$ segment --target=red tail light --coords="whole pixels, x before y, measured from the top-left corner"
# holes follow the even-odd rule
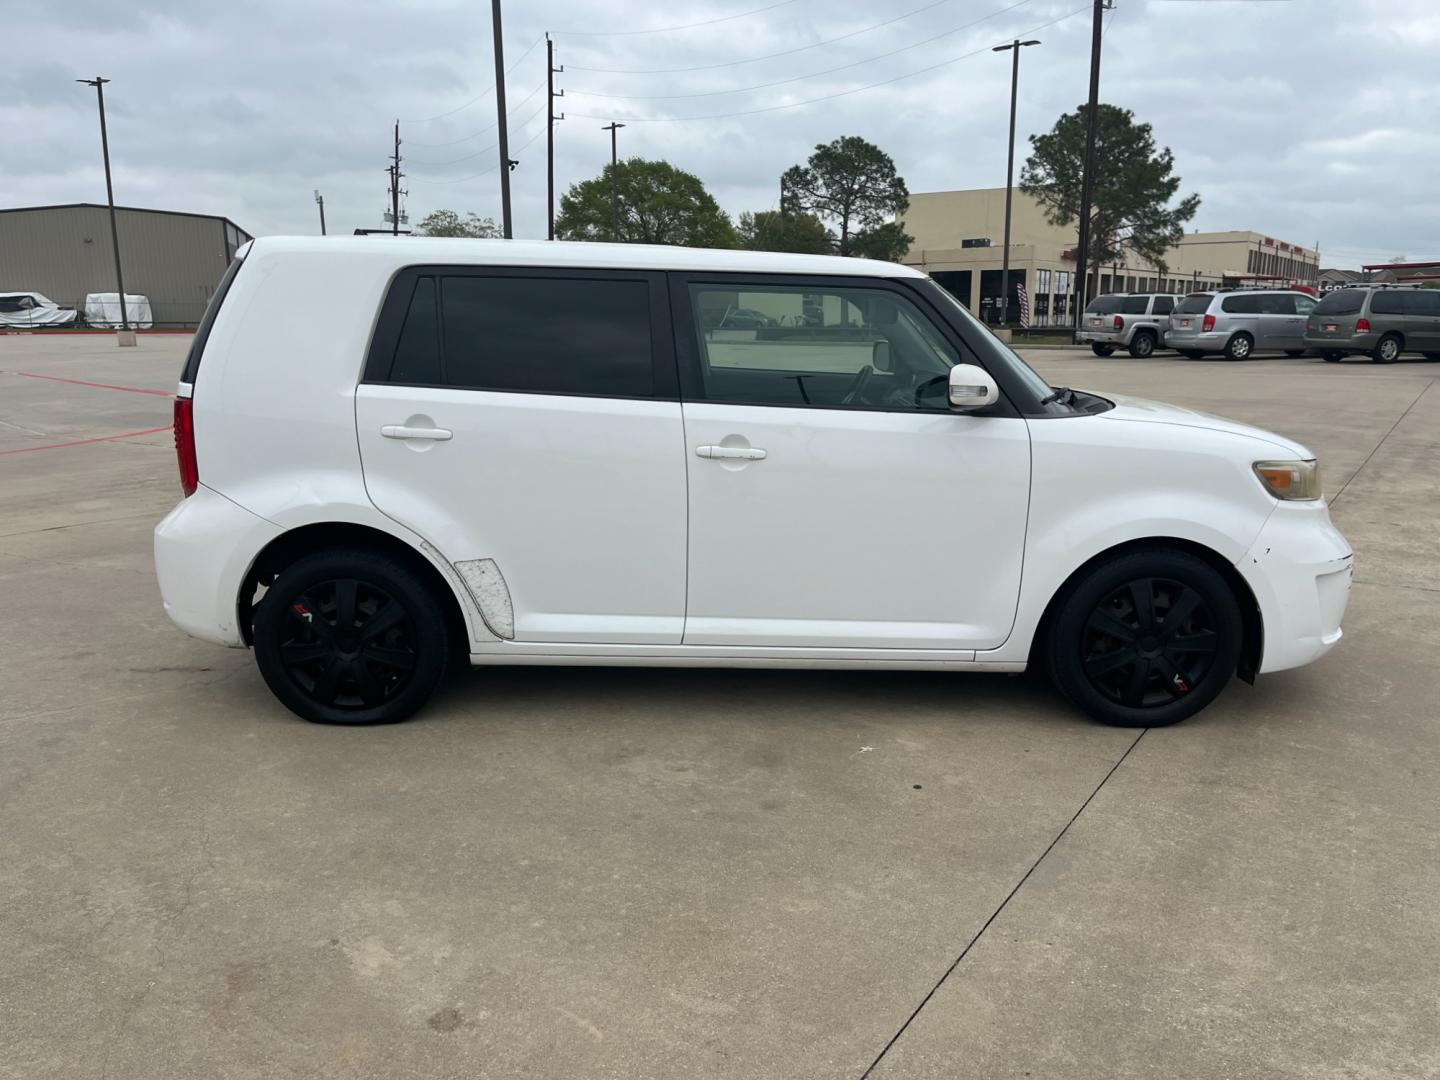
[[[181,484],[184,495],[188,497],[196,491],[198,484],[198,467],[197,463],[193,421],[193,403],[191,399],[177,397],[174,402],[173,422],[174,438]]]
[[[1355,329],[1355,333],[1362,333],[1369,332],[1371,329],[1368,319],[1364,318],[1360,318],[1356,320]]]
[[[1120,330],[1124,328],[1124,320],[1122,316],[1116,315],[1113,321],[1113,329]]]
[[[1208,333],[1214,330],[1216,319],[1213,314],[1207,314],[1203,316],[1202,325],[1202,332]]]

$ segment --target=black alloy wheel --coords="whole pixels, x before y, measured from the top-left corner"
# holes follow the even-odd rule
[[[1061,595],[1044,645],[1053,682],[1070,700],[1099,721],[1116,726],[1165,726],[1194,715],[1217,697],[1237,668],[1245,629],[1235,593],[1223,575],[1198,555],[1176,549],[1156,548],[1125,552],[1093,567]]]
[[[1218,640],[1214,616],[1198,591],[1180,582],[1157,578],[1135,579],[1109,593],[1092,611],[1086,622],[1082,651],[1085,675],[1102,696],[1132,709],[1149,708],[1178,701],[1204,680],[1215,658]]]
[[[410,567],[375,551],[353,548],[317,552],[299,559],[279,574],[256,607],[252,634],[257,663],[270,689],[292,712],[314,722],[356,725],[394,722],[412,715],[432,694],[448,665],[450,638],[445,615],[429,585]]]

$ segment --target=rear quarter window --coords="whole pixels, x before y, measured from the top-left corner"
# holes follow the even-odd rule
[[[1258,314],[1261,310],[1260,298],[1253,295],[1233,295],[1223,298],[1221,306],[1223,312],[1234,314]]]
[[[1113,295],[1106,295],[1094,299],[1085,307],[1085,312],[1091,314],[1113,314],[1121,310],[1121,297]]]
[[[1127,296],[1121,300],[1119,312],[1125,314],[1145,314],[1150,299],[1145,296]]]
[[[1404,314],[1406,310],[1405,298],[1399,291],[1379,290],[1372,297],[1370,307],[1371,313],[1378,315],[1395,315]]]
[[[196,380],[206,344],[215,320],[233,282],[244,260],[236,257],[231,263],[222,277],[204,312],[186,357],[181,376],[181,382],[193,385]]]

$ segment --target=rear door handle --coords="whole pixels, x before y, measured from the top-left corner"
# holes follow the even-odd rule
[[[697,456],[708,459],[728,459],[761,460],[767,458],[767,453],[764,449],[751,447],[732,447],[717,445],[704,445],[696,447]]]
[[[411,427],[403,425],[386,425],[381,427],[381,433],[383,437],[394,439],[403,439],[445,441],[452,439],[453,432],[447,429],[435,428]]]

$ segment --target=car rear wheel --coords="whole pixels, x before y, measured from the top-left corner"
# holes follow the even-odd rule
[[[1101,357],[1107,357],[1112,355],[1115,350],[1114,346],[1097,343],[1092,343],[1091,347],[1094,354]]]
[[[1380,363],[1390,363],[1395,361],[1399,356],[1402,350],[1402,341],[1396,334],[1386,334],[1378,343],[1372,355],[1374,361]]]
[[[1230,338],[1225,347],[1225,355],[1227,359],[1241,361],[1248,359],[1253,352],[1254,342],[1250,335],[1243,333],[1237,333]]]
[[[1340,362],[1344,356],[1343,352],[1333,351],[1327,351],[1322,354],[1324,362],[1336,363]]]
[[[1163,548],[1128,552],[1099,565],[1069,589],[1052,624],[1046,646],[1050,677],[1065,696],[1096,720],[1116,726],[1145,727],[1173,724],[1195,714],[1217,697],[1235,671],[1242,645],[1243,624],[1238,603],[1227,581],[1204,560],[1185,552]]]
[[[1145,331],[1138,331],[1132,340],[1128,350],[1131,356],[1135,358],[1146,358],[1152,355],[1156,347],[1156,338],[1153,333]]]
[[[1296,358],[1304,356],[1306,351],[1305,349],[1286,349],[1284,351],[1286,356]]]
[[[410,716],[425,703],[443,678],[450,651],[449,632],[441,606],[425,582],[398,561],[360,547],[321,551],[300,559],[282,571],[256,607],[253,638],[257,664],[268,686],[286,707],[304,719],[321,723],[359,725],[397,722]]]

